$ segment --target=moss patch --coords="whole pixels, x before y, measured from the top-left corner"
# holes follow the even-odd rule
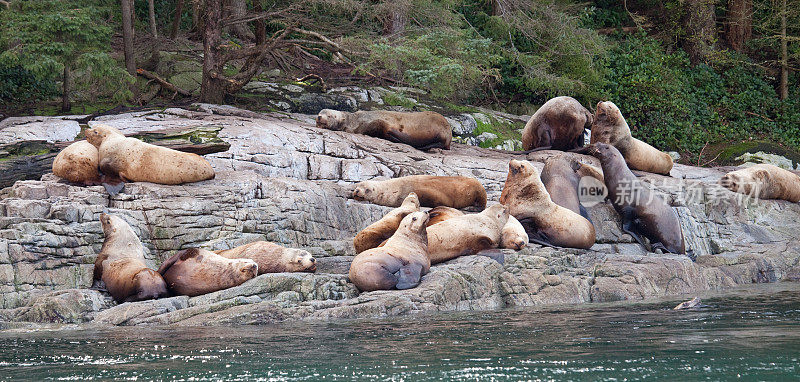
[[[735,159],[746,153],[752,153],[761,152],[778,155],[790,159],[795,167],[800,161],[800,152],[785,147],[773,142],[758,140],[746,141],[734,144],[720,144],[721,147],[718,146],[719,154],[715,162],[721,165],[741,165],[743,161]]]
[[[473,135],[478,136],[484,132],[488,132],[497,135],[497,138],[480,143],[479,146],[485,148],[490,148],[501,144],[507,140],[521,140],[521,134],[518,130],[523,128],[524,124],[518,123],[510,122],[496,118],[490,115],[486,115],[488,118],[488,122],[476,117],[477,127]]]
[[[410,110],[415,108],[416,103],[402,94],[393,92],[388,92],[383,95],[383,99],[384,103],[388,106],[399,106]]]

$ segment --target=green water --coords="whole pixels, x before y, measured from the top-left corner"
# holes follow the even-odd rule
[[[63,329],[43,331],[11,330],[0,332],[0,377],[4,380],[168,379],[173,380],[396,380],[645,380],[800,380],[800,284],[784,284],[776,286],[754,287],[704,299],[705,306],[691,311],[672,311],[675,301],[473,313],[440,314],[398,319],[341,321],[332,323],[299,323],[251,327]]]

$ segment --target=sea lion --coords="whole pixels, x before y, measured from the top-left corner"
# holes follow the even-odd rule
[[[326,109],[319,111],[316,121],[316,126],[320,128],[372,136],[410,145],[420,150],[427,150],[433,148],[441,148],[449,150],[452,138],[452,128],[442,115],[431,111],[417,112],[371,111],[357,111],[353,113]]]
[[[248,259],[229,259],[207,250],[196,248],[190,248],[177,253],[163,263],[158,271],[163,277],[169,289],[177,295],[197,296],[237,286],[257,276],[259,267],[255,261]]]
[[[666,252],[677,254],[686,254],[684,239],[677,213],[660,196],[652,191],[630,171],[622,155],[614,146],[602,143],[597,143],[589,146],[589,152],[600,160],[602,167],[609,198],[622,220],[622,230],[632,236],[643,246],[647,248],[640,234],[650,239],[652,249],[660,248]]]
[[[404,217],[411,213],[419,211],[419,201],[416,194],[412,192],[403,200],[401,205],[388,213],[384,217],[360,231],[354,238],[353,243],[357,254],[372,248],[378,247],[383,242],[392,236],[399,226]]]
[[[117,216],[103,213],[100,217],[101,224],[105,237],[104,243],[94,265],[93,288],[99,288],[102,282],[107,290],[118,303],[129,301],[138,301],[170,296],[166,284],[161,275],[145,266],[144,249],[139,239],[128,224]]]
[[[274,243],[263,241],[257,241],[226,250],[214,251],[219,255],[231,259],[250,259],[256,262],[258,266],[258,274],[289,272],[316,272],[316,260],[309,252],[304,250],[284,247]]]
[[[495,248],[500,244],[502,231],[508,220],[509,214],[505,206],[497,204],[486,209],[480,213],[457,216],[438,223],[427,228],[428,242],[428,254],[431,264],[435,264],[450,260],[459,256],[472,255],[487,249]]]
[[[588,249],[595,243],[595,231],[591,222],[582,216],[553,202],[540,178],[537,169],[527,161],[511,160],[509,164],[509,172],[500,197],[500,202],[508,207],[510,214],[517,218],[525,228],[531,241],[545,245]]]
[[[578,193],[580,180],[584,176],[599,177],[599,181],[603,181],[602,175],[596,170],[590,166],[581,163],[574,159],[568,158],[563,155],[556,155],[547,159],[544,164],[540,177],[552,201],[557,204],[579,214],[591,222],[588,212],[580,202]]]
[[[509,214],[507,223],[503,227],[501,233],[500,248],[519,250],[525,247],[529,240],[524,228],[517,219]],[[429,218],[428,227],[452,218],[465,215],[462,211],[448,207],[440,206],[428,211]]]
[[[82,140],[73,143],[61,150],[54,160],[52,166],[52,170],[55,175],[74,183],[89,183],[97,181],[99,178],[98,168],[99,164],[97,148],[86,140]]]
[[[584,131],[592,125],[593,115],[575,99],[567,96],[559,96],[551,99],[544,103],[533,115],[525,126],[522,135],[522,142],[523,150],[541,150],[548,149],[564,151],[584,146]]]
[[[720,179],[720,184],[734,192],[745,194],[760,199],[780,199],[795,202],[800,201],[800,176],[792,172],[770,164],[759,164],[746,168],[729,172]]]
[[[431,263],[427,255],[427,241],[426,224],[429,216],[423,212],[414,212],[404,217],[396,231],[382,247],[370,249],[359,254],[353,259],[349,272],[349,279],[362,291],[386,290],[391,289],[408,289],[419,285],[421,277],[429,271]]]
[[[178,184],[196,182],[215,178],[215,173],[209,162],[200,156],[192,153],[186,153],[146,143],[134,138],[126,137],[112,127],[105,125],[99,124],[85,132],[86,140],[98,148],[99,156],[99,169],[106,175],[118,176],[124,181],[140,182],[140,181],[171,185]]]
[[[400,206],[406,196],[412,192],[416,193],[421,206],[430,207],[445,206],[459,209],[472,206],[481,208],[485,207],[487,198],[485,189],[477,179],[463,176],[446,176],[412,175],[380,181],[365,181],[357,183],[351,195],[354,200],[367,201],[376,204],[393,207]]]
[[[669,175],[674,163],[671,156],[638,139],[632,137],[630,128],[616,105],[612,101],[598,102],[591,130],[591,143],[603,143],[612,145],[621,153],[630,169],[665,175]]]

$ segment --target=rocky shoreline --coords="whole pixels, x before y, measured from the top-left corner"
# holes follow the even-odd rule
[[[694,263],[688,257],[646,253],[620,230],[618,217],[608,203],[589,208],[597,233],[597,243],[589,250],[543,248],[535,245],[518,252],[506,250],[504,265],[480,256],[463,257],[431,268],[419,287],[410,290],[361,293],[346,279],[349,262],[353,255],[352,237],[361,229],[391,209],[347,199],[351,184],[368,179],[418,174],[471,176],[479,179],[487,191],[490,205],[497,202],[506,175],[508,160],[522,156],[455,143],[450,151],[421,152],[407,146],[369,137],[314,128],[313,116],[298,114],[263,114],[212,105],[198,105],[195,110],[173,109],[108,116],[99,119],[129,134],[173,128],[221,127],[216,136],[231,145],[229,151],[206,155],[218,173],[214,180],[180,186],[128,183],[120,194],[110,198],[101,186],[83,187],[65,184],[51,174],[39,180],[20,181],[1,192],[0,216],[0,328],[15,322],[89,323],[119,325],[203,325],[258,324],[282,321],[393,316],[435,311],[481,310],[553,304],[574,304],[639,299],[723,289],[742,284],[800,280],[800,205],[783,201],[742,201],[740,196],[715,185],[726,170],[676,165],[669,177],[647,174],[642,178],[664,193],[678,212],[689,248],[698,256]],[[118,214],[132,226],[146,247],[149,266],[154,267],[180,249],[199,246],[216,251],[255,240],[267,240],[308,250],[320,260],[316,274],[265,274],[234,288],[192,298],[186,296],[117,305],[105,294],[89,289],[94,259],[104,240],[98,217],[103,210]],[[75,139],[74,135],[54,136],[43,122],[41,139],[60,141]],[[540,170],[541,160],[554,153],[546,151],[527,155]],[[37,139],[37,131],[32,130],[23,139]],[[581,160],[595,164],[593,158],[581,156]]]

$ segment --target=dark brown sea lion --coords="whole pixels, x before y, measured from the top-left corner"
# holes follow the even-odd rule
[[[511,160],[509,164],[509,172],[500,197],[500,202],[508,207],[509,212],[525,227],[531,241],[539,244],[562,247],[581,248],[588,249],[595,243],[595,231],[591,222],[582,216],[553,202],[540,178],[537,169],[527,161]]]
[[[353,113],[327,109],[323,109],[318,114],[316,124],[318,128],[341,131],[372,136],[410,145],[421,150],[436,148],[450,149],[452,137],[452,129],[446,119],[440,114],[431,111],[417,112],[371,111],[357,111]]]
[[[652,191],[630,171],[621,153],[613,146],[602,143],[598,143],[589,146],[589,152],[601,161],[606,186],[608,190],[608,197],[621,218],[622,222],[622,230],[634,237],[643,247],[647,248],[640,234],[650,239],[652,249],[660,248],[666,252],[678,254],[686,254],[684,238],[677,214],[659,195]]]
[[[277,244],[265,241],[257,241],[226,250],[214,251],[219,255],[231,259],[250,259],[256,262],[258,266],[258,274],[289,272],[316,272],[316,260],[308,251],[292,248],[287,248]]]
[[[177,295],[197,296],[237,286],[255,277],[258,273],[258,266],[255,261],[248,259],[229,259],[207,250],[196,248],[190,248],[177,253],[163,263],[158,271],[163,277],[169,289]]]
[[[543,183],[552,201],[557,204],[579,214],[591,222],[588,212],[580,202],[578,193],[580,180],[584,176],[600,177],[599,181],[603,181],[602,175],[590,166],[581,163],[574,159],[570,159],[563,155],[556,155],[546,160],[540,176]]]
[[[484,208],[486,204],[486,191],[479,181],[475,178],[460,176],[443,176],[414,175],[379,181],[365,181],[357,183],[350,197],[356,200],[362,200],[381,205],[393,207],[398,207],[411,192],[417,194],[421,206],[430,207],[445,206],[459,209],[473,206],[475,207]]]
[[[729,172],[720,179],[720,184],[734,192],[745,194],[760,199],[780,199],[795,202],[800,201],[800,176],[792,172],[770,164],[759,164],[746,168]]]
[[[576,100],[570,97],[563,96],[550,99],[537,110],[526,124],[522,134],[522,140],[523,150],[538,150],[551,149],[564,151],[584,146],[584,131],[592,125],[593,115]]]
[[[370,249],[359,254],[354,258],[349,271],[349,279],[362,291],[367,291],[397,289],[408,289],[419,285],[422,275],[427,274],[431,266],[427,254],[427,240],[426,225],[428,218],[427,214],[423,212],[414,212],[405,217],[396,231],[381,247]]]
[[[401,205],[388,213],[384,217],[361,230],[354,238],[353,242],[356,254],[377,247],[383,242],[394,234],[401,222],[408,214],[419,211],[419,201],[415,193],[412,192],[406,197]]]
[[[170,296],[166,284],[160,274],[145,266],[144,249],[139,239],[128,224],[118,216],[102,213],[100,219],[105,238],[101,251],[95,262],[92,288],[99,288],[102,282],[107,290],[118,303],[129,301],[138,301]]]
[[[671,156],[638,139],[632,137],[630,128],[616,105],[612,101],[598,102],[591,130],[591,143],[603,143],[612,145],[621,153],[628,166],[632,169],[665,175],[669,175],[674,163]]]
[[[125,181],[140,182],[140,181],[171,185],[201,181],[215,178],[215,173],[209,162],[202,157],[192,153],[186,153],[146,143],[134,138],[126,137],[112,127],[99,124],[85,132],[87,141],[98,148],[99,168],[105,175],[116,176]]]

